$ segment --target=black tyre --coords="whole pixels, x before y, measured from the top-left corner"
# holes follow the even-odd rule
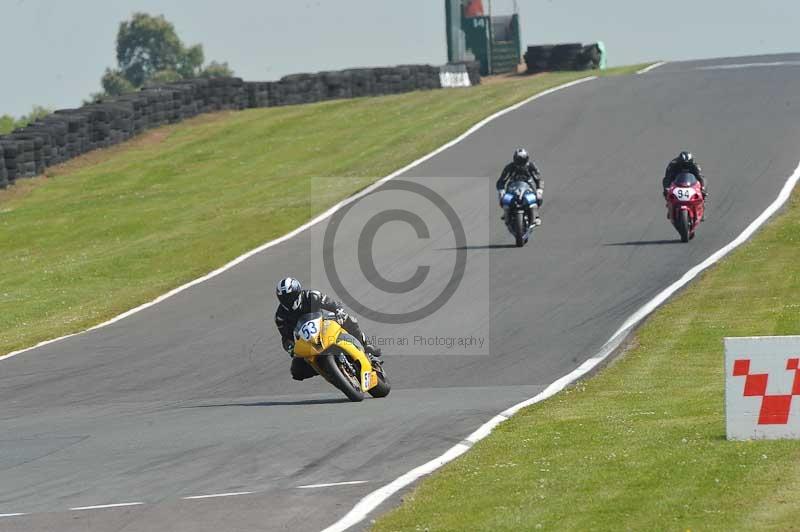
[[[361,391],[360,387],[359,376],[352,373],[349,368],[342,363],[341,358],[349,359],[336,349],[332,349],[331,354],[318,357],[317,362],[321,375],[335,387],[343,392],[351,401],[356,402],[363,401],[364,395]]]
[[[375,398],[381,398],[385,397],[390,393],[391,387],[390,383],[383,367],[382,363],[372,364],[378,376],[378,384],[368,391],[370,395]]]
[[[518,211],[514,215],[513,224],[516,246],[520,247],[524,246],[525,241],[524,238],[526,230],[524,220],[524,214]]]
[[[687,210],[681,210],[678,217],[676,221],[677,225],[677,229],[680,235],[681,241],[685,243],[689,241],[690,226],[689,215]]]

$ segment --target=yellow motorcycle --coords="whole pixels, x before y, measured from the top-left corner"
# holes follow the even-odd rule
[[[382,363],[377,360],[371,361],[359,340],[347,332],[337,320],[335,314],[325,311],[301,315],[294,330],[294,356],[305,360],[324,378],[341,391],[352,401],[362,401],[367,393],[377,398],[386,397],[390,391],[390,386]]]

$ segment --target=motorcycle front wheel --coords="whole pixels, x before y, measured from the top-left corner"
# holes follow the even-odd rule
[[[348,360],[346,356],[334,349],[331,353],[318,357],[316,363],[323,377],[335,387],[344,393],[351,401],[356,402],[363,401],[364,395],[361,391],[358,375],[353,372],[342,359]]]
[[[524,246],[525,240],[525,235],[527,231],[525,227],[524,217],[524,213],[520,211],[516,211],[514,215],[513,225],[515,238],[516,247],[520,247]]]
[[[685,210],[681,210],[678,217],[676,221],[677,229],[680,235],[681,241],[685,243],[689,241],[690,226],[689,213]]]

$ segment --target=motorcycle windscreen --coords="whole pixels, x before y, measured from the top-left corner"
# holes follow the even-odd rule
[[[698,183],[696,176],[691,173],[685,172],[676,176],[673,182],[674,185],[680,187],[689,187],[693,186]]]

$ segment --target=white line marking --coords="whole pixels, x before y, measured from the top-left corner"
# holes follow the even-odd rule
[[[10,517],[14,517],[28,515],[25,513],[8,513],[6,514],[0,514],[0,518]]]
[[[196,285],[213,278],[223,273],[253,256],[290,239],[331,216],[345,206],[365,196],[388,181],[423,163],[460,142],[494,120],[523,106],[537,99],[560,90],[582,83],[596,79],[596,76],[590,76],[557,86],[539,93],[525,100],[500,111],[480,121],[458,137],[435,150],[376,182],[354,195],[347,198],[298,228],[278,238],[268,242],[240,256],[206,275],[187,283],[164,294],[149,302],[129,310],[109,320],[83,331],[40,342],[34,346],[11,352],[5,355],[0,356],[1,361],[71,337],[111,325],[123,319],[153,306]]]
[[[71,511],[94,510],[97,509],[101,509],[114,508],[136,506],[145,504],[142,502],[130,502],[128,503],[119,503],[113,504],[99,505],[79,507],[70,508]]]
[[[746,63],[723,65],[714,65],[701,67],[697,67],[693,70],[717,70],[736,69],[756,67],[788,66],[800,66],[800,61],[779,61],[775,62]]]
[[[250,491],[243,491],[241,492],[234,492],[211,494],[206,495],[190,496],[184,497],[181,499],[188,500],[205,499],[210,498],[227,497],[252,494],[256,492]]]
[[[297,489],[308,489],[330,487],[336,486],[351,485],[355,485],[367,483],[370,481],[362,480],[358,481],[350,481],[330,483],[317,484],[297,486]]]
[[[570,373],[551,383],[545,390],[533,397],[509,408],[482,425],[465,439],[466,443],[460,443],[452,447],[440,456],[406,473],[390,483],[372,492],[363,498],[343,517],[322,531],[325,532],[342,532],[362,521],[376,508],[393,494],[465,453],[476,442],[488,436],[495,427],[509,418],[523,408],[542,401],[554,395],[587,373],[608,357],[624,340],[634,327],[678,290],[752,236],[765,222],[783,206],[800,178],[800,163],[787,180],[776,199],[741,234],[728,244],[691,269],[678,280],[662,291],[628,318],[612,336],[595,356],[587,360]]]
[[[668,62],[664,61],[660,61],[646,67],[637,71],[636,74],[639,75],[644,74],[662,66],[666,64]]]

